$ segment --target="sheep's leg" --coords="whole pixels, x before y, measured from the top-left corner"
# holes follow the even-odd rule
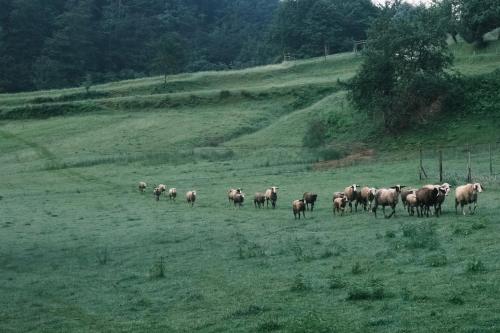
[[[304,219],[306,218],[305,215],[305,210],[302,211]]]
[[[458,200],[455,200],[455,207],[456,215],[458,215],[458,204],[459,206]]]
[[[465,216],[466,214],[464,208],[464,204],[463,203],[459,204],[461,205],[461,210],[463,215]]]
[[[314,207],[314,203],[311,203],[311,213],[313,211]]]
[[[377,216],[377,209],[378,205],[377,202],[376,202],[372,210],[372,212],[374,213],[375,219]]]
[[[352,203],[353,202],[349,201],[350,212],[352,213]]]
[[[477,202],[474,202],[474,205],[473,214],[475,214],[475,211],[477,207]]]

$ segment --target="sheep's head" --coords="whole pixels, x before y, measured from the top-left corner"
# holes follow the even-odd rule
[[[481,193],[484,190],[483,186],[479,183],[475,183],[474,186],[474,191]]]
[[[369,191],[372,195],[375,195],[377,190],[374,188],[370,188]]]
[[[272,186],[271,189],[272,194],[273,193],[277,193],[277,189],[280,187]]]
[[[396,190],[397,193],[400,193],[402,188],[406,187],[407,186],[403,186],[398,184],[399,185],[392,186],[391,188]]]

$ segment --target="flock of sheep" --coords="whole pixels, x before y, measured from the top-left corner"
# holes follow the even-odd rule
[[[433,214],[438,217],[442,212],[441,207],[451,190],[451,184],[445,183],[441,185],[426,185],[418,189],[410,189],[405,186],[397,185],[387,188],[376,189],[365,186],[361,188],[356,184],[346,187],[343,192],[335,192],[333,196],[333,214],[343,215],[348,205],[351,213],[353,204],[356,212],[359,204],[366,211],[372,211],[376,218],[378,206],[382,206],[385,218],[391,218],[396,212],[396,207],[400,198],[409,215],[413,216],[417,211],[417,216],[421,217]],[[462,212],[465,216],[464,206],[469,204],[469,213],[473,214],[476,210],[478,193],[482,192],[485,188],[479,183],[458,186],[455,191],[455,209],[457,214],[459,204]],[[313,211],[318,195],[312,192],[305,192],[302,198],[292,201],[292,209],[295,219],[305,217],[305,210]],[[255,193],[253,203],[256,208],[269,207],[269,203],[275,209],[278,196],[278,187],[272,186],[265,191]],[[153,194],[158,202],[162,193],[166,193],[171,201],[175,201],[177,196],[177,188],[168,189],[165,185],[161,184],[154,187]],[[228,201],[236,206],[241,206],[245,200],[245,195],[239,187],[228,191]],[[186,193],[186,200],[192,207],[196,200],[196,191],[192,190]],[[144,192],[148,186],[145,182],[139,182],[139,191]],[[392,207],[391,215],[386,215],[385,210],[386,206]]]

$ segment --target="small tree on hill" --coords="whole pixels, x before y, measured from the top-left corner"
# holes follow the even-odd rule
[[[423,119],[430,110],[435,111],[435,106],[447,93],[449,78],[444,69],[451,64],[452,58],[447,47],[445,34],[440,25],[436,26],[433,13],[424,7],[414,7],[396,1],[392,4],[387,3],[382,9],[380,15],[374,22],[369,31],[367,44],[364,54],[364,61],[356,75],[349,84],[349,96],[354,105],[361,111],[371,114],[373,118],[382,117],[385,129],[393,132],[408,126],[412,120]]]
[[[155,56],[152,65],[154,70],[160,72],[164,77],[164,86],[166,86],[168,74],[177,73],[182,70],[185,63],[186,55],[185,48],[179,36],[175,34],[169,34],[158,40],[160,41],[153,46]]]

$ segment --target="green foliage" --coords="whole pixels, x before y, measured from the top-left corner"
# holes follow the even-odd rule
[[[483,262],[480,259],[474,258],[468,262],[466,268],[467,272],[472,273],[477,273],[484,272],[486,271],[486,267]]]
[[[444,32],[434,21],[434,15],[424,7],[414,7],[396,2],[384,6],[380,15],[374,22],[370,29],[366,49],[364,53],[364,61],[359,71],[350,83],[350,99],[356,107],[374,118],[381,117],[385,130],[397,131],[430,116],[439,106],[440,100],[446,97],[450,76],[443,71],[451,64],[451,57],[447,47]]]
[[[459,23],[459,30],[460,34],[467,42],[476,44],[477,46],[482,47],[486,45],[486,42],[483,37],[486,33],[500,26],[500,3],[495,0],[454,0],[454,4],[456,8],[456,16]]]

